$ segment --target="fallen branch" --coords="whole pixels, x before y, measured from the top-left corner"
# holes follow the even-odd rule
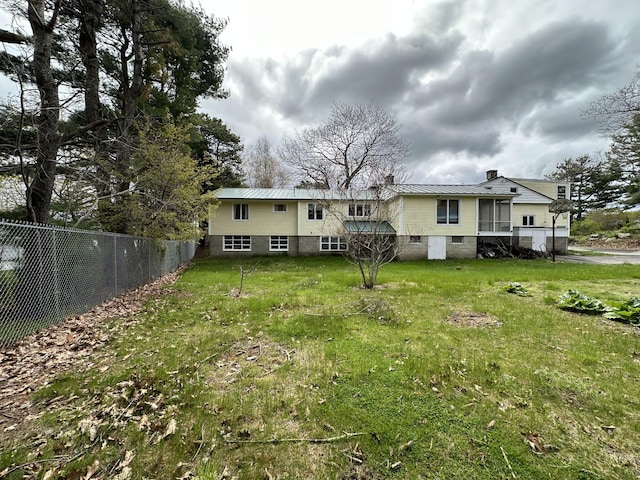
[[[48,458],[36,460],[11,467],[0,472],[0,478],[3,478],[16,471],[29,467],[45,463],[61,461],[65,465],[70,463],[78,458],[82,457],[83,455],[97,444],[97,441],[103,439],[99,435],[93,443],[84,449],[72,455],[58,455]]]
[[[364,432],[349,433],[345,432],[343,435],[335,436],[336,437],[310,439],[302,438],[296,438],[278,439],[276,438],[268,440],[226,440],[226,444],[267,444],[290,443],[328,443],[342,440],[353,437],[365,435],[367,434]]]
[[[516,479],[516,476],[507,457],[506,453],[503,448],[504,447],[500,446],[500,449],[508,467],[510,471],[513,478]]]

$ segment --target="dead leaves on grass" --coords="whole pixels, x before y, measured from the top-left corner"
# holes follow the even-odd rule
[[[236,343],[224,353],[219,355],[214,363],[215,369],[208,382],[212,386],[223,390],[249,372],[258,377],[265,377],[279,369],[287,362],[291,361],[291,357],[295,350],[289,350],[276,343],[262,341],[258,339],[250,338],[245,341]]]
[[[549,444],[545,444],[539,434],[531,432],[521,432],[525,443],[529,446],[533,453],[540,455],[548,453],[557,451],[558,447],[554,445]]]
[[[35,461],[22,467],[25,478],[41,476],[54,476],[57,466],[44,470],[46,462],[51,466],[52,461],[43,462],[37,461],[49,439],[45,432],[30,431],[32,422],[42,416],[44,411],[59,408],[67,408],[78,397],[66,398],[61,396],[47,400],[42,405],[34,405],[31,394],[51,382],[56,376],[69,371],[82,371],[95,366],[96,358],[94,354],[108,340],[113,332],[130,326],[136,313],[140,311],[148,298],[165,293],[166,285],[174,282],[178,273],[174,272],[136,289],[130,291],[97,307],[85,314],[73,316],[57,324],[34,333],[15,344],[0,351],[0,444],[4,450],[11,448],[12,443],[19,444],[25,437],[35,447],[31,455]],[[84,435],[91,443],[100,440],[100,430],[109,412],[101,411],[91,413],[77,423],[77,432],[62,432],[61,435]],[[74,455],[59,455],[53,464],[62,465],[74,459]],[[93,465],[80,478],[93,478],[99,466]],[[127,319],[108,330],[107,322],[116,318]],[[118,474],[127,479],[126,465]],[[127,415],[122,411],[116,415],[122,418]],[[168,429],[165,436],[172,434]],[[6,471],[16,470],[14,466]]]
[[[143,308],[144,303],[149,296],[163,294],[166,285],[175,282],[178,273],[173,273],[164,276],[151,283],[130,291],[95,308],[86,314],[74,316],[48,328],[32,334],[16,344],[0,350],[0,424],[0,445],[13,432],[19,431],[24,422],[38,418],[42,415],[34,408],[30,398],[31,393],[50,382],[53,378],[63,372],[84,370],[93,366],[90,359],[91,355],[109,339],[109,334],[106,330],[106,322],[115,318],[130,318]],[[122,324],[117,328],[126,328],[131,322]]]

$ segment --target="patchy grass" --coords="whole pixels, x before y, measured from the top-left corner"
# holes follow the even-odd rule
[[[360,289],[358,272],[340,258],[267,258],[245,279],[239,296],[240,268],[251,269],[256,260],[199,260],[179,277],[170,294],[150,298],[143,312],[130,319],[115,320],[108,330],[110,338],[86,371],[68,372],[32,395],[36,408],[45,413],[28,426],[1,436],[0,471],[10,478],[36,477],[63,478],[168,478],[245,479],[323,478],[354,479],[421,478],[523,478],[632,479],[640,476],[640,357],[638,328],[560,310],[556,298],[570,287],[605,301],[621,301],[640,289],[640,273],[635,266],[562,264],[545,261],[484,260],[394,263],[381,270],[378,289]],[[503,289],[511,282],[521,283],[529,294],[525,297],[509,294]]]

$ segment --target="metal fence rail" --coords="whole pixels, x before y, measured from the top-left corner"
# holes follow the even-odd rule
[[[69,229],[0,220],[0,348],[14,343],[34,331],[55,323],[72,314],[85,313],[95,306],[128,290],[147,283],[153,279],[175,270],[195,256],[195,241],[167,241],[92,231]]]

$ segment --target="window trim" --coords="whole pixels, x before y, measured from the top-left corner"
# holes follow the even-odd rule
[[[338,236],[320,236],[320,252],[343,252],[347,251],[347,242],[346,237]],[[336,245],[338,248],[331,248],[332,245]]]
[[[323,208],[321,204],[317,203],[307,203],[307,219],[311,221],[318,221],[323,220]]]
[[[285,252],[289,251],[289,237],[284,235],[273,235],[269,237],[269,251],[274,252]],[[275,239],[277,244],[274,249],[274,241]],[[284,245],[282,242],[284,239]]]
[[[523,214],[522,217],[522,226],[527,226],[531,227],[535,226],[535,215],[531,214]]]
[[[464,236],[460,236],[458,235],[456,236],[452,236],[451,239],[451,244],[464,244]]]
[[[252,250],[252,237],[249,235],[224,235],[222,238],[222,251],[242,251],[246,252]]]
[[[565,185],[558,185],[556,189],[556,198],[559,199],[566,199],[567,197],[567,189]]]
[[[452,198],[437,198],[436,201],[436,225],[460,225],[460,199]],[[440,217],[438,211],[440,206],[440,202],[446,202],[445,221],[440,221]],[[456,202],[456,213],[455,222],[451,220],[451,202]]]
[[[372,207],[370,203],[364,202],[352,202],[348,204],[348,216],[355,218],[364,218],[371,217]]]
[[[420,235],[410,235],[409,238],[409,243],[412,244],[422,244],[422,236]]]
[[[249,203],[234,203],[232,206],[232,219],[235,221],[249,221]],[[235,215],[238,213],[240,218]]]
[[[285,203],[274,203],[273,206],[273,212],[276,213],[287,213],[288,211],[288,205]],[[285,207],[282,209],[277,209],[278,206],[283,207]]]

